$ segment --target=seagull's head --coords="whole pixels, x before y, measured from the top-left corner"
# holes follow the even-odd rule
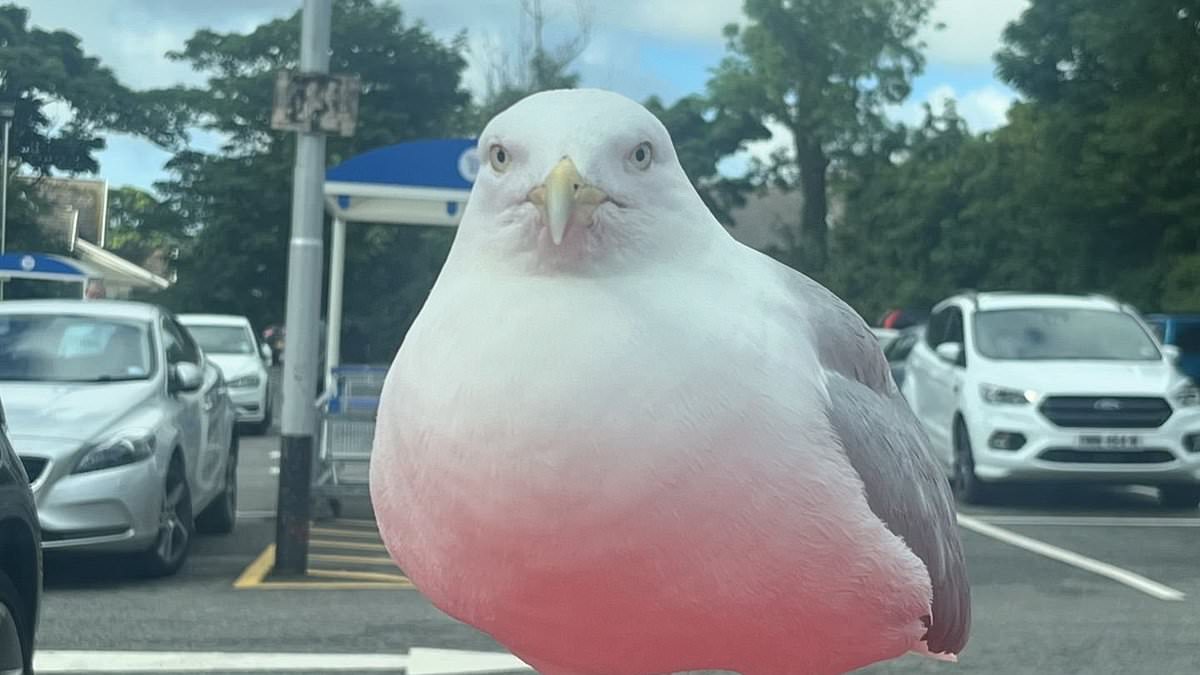
[[[668,131],[658,119],[639,103],[612,92],[589,89],[547,91],[528,96],[495,117],[483,130],[478,145],[481,167],[459,233],[497,254],[538,267],[592,269],[604,264],[660,257],[659,251],[680,251],[709,231],[715,222],[683,171]]]

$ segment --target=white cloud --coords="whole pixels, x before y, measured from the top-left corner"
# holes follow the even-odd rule
[[[902,105],[889,108],[888,114],[891,118],[909,125],[918,125],[924,120],[925,114],[923,104],[928,103],[936,114],[944,111],[946,101],[951,99],[955,101],[958,114],[964,119],[972,132],[980,132],[994,129],[1006,123],[1008,110],[1016,99],[1016,95],[991,82],[981,87],[971,89],[960,96],[953,87],[947,84],[941,84],[930,91],[924,98],[911,100]]]
[[[956,66],[991,66],[995,52],[999,50],[1003,31],[1008,23],[1018,18],[1029,5],[1031,0],[940,0],[932,13],[931,25],[941,22],[946,26],[942,31],[925,30],[922,36],[929,46],[927,52],[928,62]]]
[[[722,30],[727,24],[737,22],[743,17],[741,0],[671,0],[656,2],[629,1],[611,3],[612,17],[615,22],[629,29],[661,36],[704,43],[723,44]]]
[[[186,64],[165,59],[166,51],[182,48],[186,39],[200,28],[207,27],[217,30],[239,30],[267,19],[295,12],[300,4],[277,0],[206,0],[202,2],[162,2],[158,0],[40,0],[31,3],[25,0],[30,12],[30,24],[45,30],[65,30],[80,37],[83,51],[99,58],[102,64],[112,69],[120,81],[134,88],[164,87],[179,84],[201,84],[204,78]]]

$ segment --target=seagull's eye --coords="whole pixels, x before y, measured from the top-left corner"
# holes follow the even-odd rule
[[[630,154],[629,159],[635,168],[641,170],[645,170],[650,167],[653,157],[652,145],[648,142],[643,142],[636,147]]]
[[[499,144],[495,144],[490,147],[489,156],[489,160],[492,167],[497,173],[505,171],[512,160],[507,150]]]

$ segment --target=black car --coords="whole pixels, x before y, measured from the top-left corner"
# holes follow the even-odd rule
[[[0,673],[32,673],[33,652],[42,590],[42,569],[41,536],[34,499],[25,469],[8,440],[7,423],[0,403]]]

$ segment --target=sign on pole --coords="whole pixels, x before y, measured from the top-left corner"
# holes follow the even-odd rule
[[[361,89],[360,78],[355,75],[331,75],[319,73],[303,73],[287,70],[277,72],[271,123],[272,129],[302,133],[318,133],[336,134],[347,137],[353,135],[357,119],[359,93]]]

